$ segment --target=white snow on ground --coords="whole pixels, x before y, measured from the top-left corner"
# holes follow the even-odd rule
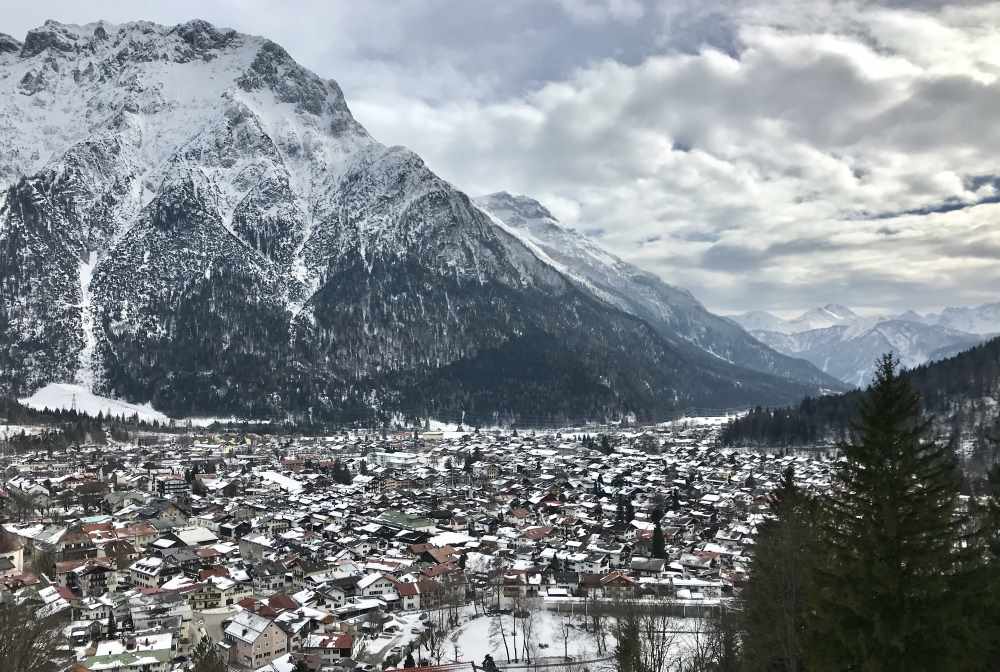
[[[431,419],[428,422],[428,426],[429,430],[437,432],[454,432],[458,431],[458,425],[455,423],[449,423]]]
[[[382,660],[394,654],[402,658],[407,646],[416,646],[416,642],[425,626],[419,617],[419,611],[405,614],[396,614],[386,625],[389,629],[374,637],[363,637],[355,643],[359,647],[363,645],[370,656],[376,660]]]
[[[451,638],[457,634],[461,660],[481,661],[488,652],[502,669],[507,662],[507,653],[498,629],[496,616],[471,616],[470,620],[449,634],[449,658],[451,654]],[[557,611],[545,609],[534,610],[531,639],[534,645],[529,645],[533,660],[539,662],[562,662],[564,654],[564,643],[561,629],[562,617]],[[617,644],[609,631],[605,639],[606,653],[599,656],[594,636],[583,628],[584,619],[577,616],[569,618],[573,624],[566,641],[565,654],[577,661],[589,661],[611,657]],[[701,620],[692,618],[677,618],[670,621],[670,628],[677,631],[669,645],[670,653],[677,662],[689,656],[698,638],[693,632],[706,626]],[[515,657],[513,636],[513,620],[511,615],[502,615],[503,623],[512,662]],[[519,618],[517,642],[518,651],[516,657],[522,658],[522,625]]]
[[[708,426],[725,425],[730,421],[746,414],[744,413],[735,413],[717,416],[686,417],[671,421],[660,423],[660,426],[682,425],[697,426]]]
[[[154,409],[149,403],[140,405],[96,395],[82,385],[62,383],[50,383],[29,397],[17,400],[23,405],[37,410],[50,409],[74,410],[94,416],[100,413],[109,416],[129,418],[135,416],[144,421],[168,423],[169,419],[166,415]]]
[[[498,664],[502,665],[507,659],[503,641],[496,626],[497,616],[478,616],[458,628],[452,635],[457,634],[463,660],[472,660],[481,661],[487,653],[491,654]],[[564,651],[560,625],[561,617],[555,611],[538,610],[534,612],[532,628],[533,656],[538,657],[562,656]],[[605,657],[597,655],[597,646],[592,636],[576,623],[568,639],[567,650],[570,657],[580,660],[586,660]],[[503,625],[508,641],[508,647],[513,648],[513,620],[511,615],[502,615]],[[521,631],[521,623],[519,619],[517,643],[519,650],[522,646]],[[511,660],[516,656],[511,649]],[[544,648],[538,644],[548,644]],[[495,632],[492,637],[491,630]]]

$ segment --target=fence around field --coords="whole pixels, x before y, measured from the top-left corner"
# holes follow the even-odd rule
[[[680,618],[702,619],[718,615],[723,608],[731,608],[732,604],[727,604],[722,600],[706,600],[702,602],[692,602],[681,600],[651,599],[646,600],[628,600],[628,608],[641,610],[645,607],[671,617]],[[610,612],[620,604],[613,599],[600,599],[596,601],[583,598],[563,597],[545,597],[542,602],[545,609],[555,611],[565,611],[571,608],[577,615],[583,615],[587,611],[596,608]]]

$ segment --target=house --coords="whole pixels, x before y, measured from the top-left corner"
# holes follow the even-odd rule
[[[166,539],[172,540],[185,547],[208,546],[215,544],[219,541],[218,536],[211,530],[206,527],[195,526],[184,528],[177,528],[162,537]]]
[[[666,560],[657,558],[633,557],[630,564],[630,573],[638,577],[647,576],[653,577],[662,575],[666,567]]]
[[[125,642],[118,640],[107,640],[98,643],[95,654],[77,663],[70,668],[71,672],[118,670],[129,672],[166,672],[170,670],[172,659],[179,654],[170,633],[163,635],[130,636]]]
[[[239,583],[227,577],[219,576],[209,576],[206,580],[199,584],[197,588],[188,594],[188,598],[193,610],[199,610],[212,609],[235,605],[241,600],[252,595],[249,584]]]
[[[414,611],[420,609],[420,589],[418,581],[411,583],[398,583],[396,590],[401,600],[400,608],[405,611]]]
[[[600,578],[600,587],[602,592],[605,596],[614,595],[629,594],[634,593],[639,583],[632,577],[621,571],[614,571]]]
[[[56,562],[56,580],[59,585],[69,588],[75,595],[83,597],[94,597],[103,595],[116,584],[114,570],[107,561],[93,560],[71,560]]]
[[[287,635],[273,620],[247,611],[241,611],[224,630],[224,642],[229,651],[229,663],[242,669],[255,670],[287,651],[288,645]]]
[[[162,585],[181,572],[180,568],[176,566],[168,566],[162,557],[147,557],[137,561],[129,567],[129,576],[133,585],[142,588],[154,588]]]
[[[367,574],[357,581],[358,594],[364,597],[378,597],[383,599],[387,596],[398,596],[396,588],[397,582],[386,575],[377,573]]]
[[[333,665],[337,660],[352,657],[354,648],[354,639],[352,635],[344,633],[320,634],[309,635],[302,644],[302,652],[307,655],[315,655],[319,657],[324,665]]]
[[[256,593],[267,595],[283,590],[292,584],[292,576],[281,563],[267,560],[263,560],[256,565],[253,572],[253,588]]]

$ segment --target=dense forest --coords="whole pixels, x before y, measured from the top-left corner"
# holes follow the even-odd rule
[[[948,359],[921,366],[903,373],[921,397],[923,412],[955,430],[978,436],[984,433],[984,427],[996,422],[998,413],[995,401],[1000,393],[1000,338],[996,338]],[[812,445],[826,441],[838,441],[846,438],[863,394],[859,389],[840,395],[803,399],[797,407],[773,408],[757,407],[748,414],[731,422],[723,431],[721,441],[726,445],[753,445],[782,447]]]

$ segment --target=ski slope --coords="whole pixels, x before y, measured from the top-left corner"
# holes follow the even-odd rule
[[[154,409],[149,403],[140,405],[96,395],[81,385],[61,383],[50,383],[29,396],[18,400],[22,405],[38,410],[73,410],[95,416],[102,413],[106,416],[131,418],[136,415],[142,421],[168,423],[169,417]]]

